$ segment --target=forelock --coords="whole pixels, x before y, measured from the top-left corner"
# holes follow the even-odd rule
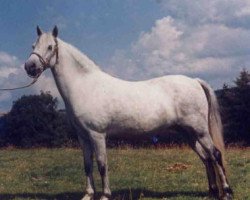
[[[54,40],[54,38],[52,34],[50,33],[44,33],[38,38],[38,42],[44,44],[50,43],[50,42]]]

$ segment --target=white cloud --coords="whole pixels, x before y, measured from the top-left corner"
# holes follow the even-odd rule
[[[110,68],[113,72],[124,78],[135,79],[148,78],[170,74],[183,74],[200,77],[206,80],[216,88],[220,88],[224,82],[229,82],[237,76],[239,72],[243,67],[250,68],[250,1],[236,0],[229,1],[225,0],[213,0],[209,1],[203,0],[195,0],[191,2],[188,0],[167,0],[161,2],[163,9],[166,13],[166,17],[156,20],[150,31],[141,33],[137,41],[133,42],[129,51],[120,50],[115,53],[111,61]],[[116,65],[118,69],[122,69],[122,71],[116,70]]]
[[[19,60],[14,56],[7,54],[9,53],[3,52],[1,50],[0,55],[0,78],[1,88],[7,86],[12,86],[10,80],[17,82],[17,79],[13,79],[13,77],[19,73],[21,69]]]
[[[149,49],[149,51],[153,51],[156,54],[160,53],[159,54],[163,56],[169,56],[170,52],[175,49],[178,48],[179,44],[179,39],[182,34],[182,32],[178,30],[177,29],[173,24],[174,24],[174,20],[170,17],[165,17],[155,22],[155,26],[153,27],[152,28],[150,32],[142,33],[139,38],[139,39],[134,47],[134,50],[137,51],[141,49]]]
[[[11,96],[10,92],[2,92],[4,93],[0,93],[0,102],[3,101],[9,100],[11,97]]]
[[[164,60],[165,60],[172,56],[173,52],[180,47],[180,38],[182,34],[182,32],[180,31],[173,25],[174,21],[171,17],[165,17],[161,19],[156,21],[155,25],[151,30],[150,32],[146,33],[142,33],[138,40],[134,45],[133,43],[132,51],[139,56],[144,60],[145,60],[148,65],[153,65],[158,64]]]
[[[249,10],[250,10],[250,0],[208,0],[210,1],[204,0],[192,0],[194,1],[186,0],[162,0],[161,4],[168,15],[170,15],[174,18],[178,20],[185,21],[186,24],[191,25],[206,24],[211,23],[222,24],[229,24],[236,23],[240,21],[245,20],[250,16]]]
[[[1,51],[0,52],[0,65],[7,65],[11,66],[12,64],[12,66],[16,64],[17,60],[18,59],[14,56],[12,56],[5,52]]]
[[[0,52],[0,88],[10,88],[22,86],[26,85],[32,81],[27,75],[24,69],[24,66],[20,63],[22,63],[17,57],[7,54],[9,53],[4,52]],[[0,112],[5,111],[3,112],[10,110],[11,106],[12,106],[12,102],[16,100],[26,93],[26,95],[33,94],[39,94],[41,90],[44,91],[50,91],[53,96],[58,98],[61,104],[61,98],[56,87],[52,78],[48,73],[43,73],[36,84],[26,89],[21,89],[13,91],[0,91]]]
[[[4,66],[0,68],[0,77],[5,77],[6,78],[10,75],[8,74],[15,73],[17,72],[17,68]]]

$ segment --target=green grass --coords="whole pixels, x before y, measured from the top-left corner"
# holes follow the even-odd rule
[[[164,149],[112,149],[108,151],[110,182],[114,200],[138,199],[169,199],[188,200],[209,199],[207,195],[207,182],[203,165],[196,155],[190,150],[186,148],[182,149],[176,148]],[[6,149],[0,150],[0,200],[11,199],[32,199],[65,200],[63,199],[77,200],[81,199],[84,190],[85,182],[82,159],[82,154],[80,150],[67,148],[63,149],[36,149],[28,150]],[[235,194],[235,199],[243,200],[250,199],[250,149],[230,149],[226,151],[229,168],[229,179]],[[98,194],[100,197],[101,183],[95,164],[95,171],[94,175]]]

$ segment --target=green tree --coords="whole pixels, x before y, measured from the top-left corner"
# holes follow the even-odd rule
[[[44,146],[49,147],[56,147],[61,146],[68,142],[72,137],[72,132],[66,117],[64,113],[57,111],[57,107],[58,103],[57,99],[52,96],[49,92],[41,92],[41,95],[34,95],[22,96],[21,98],[14,102],[11,110],[6,117],[6,130],[5,139],[8,144],[20,147]]]
[[[235,81],[234,81],[237,87],[242,90],[242,89],[246,89],[249,88],[250,84],[250,75],[248,71],[244,68],[240,73],[239,77],[237,77]]]
[[[225,137],[228,142],[241,142],[247,145],[250,145],[250,76],[249,72],[244,68],[234,82],[236,86],[230,87],[226,85],[223,86],[223,89],[220,97],[220,101],[222,106],[222,116],[224,124],[225,132]]]

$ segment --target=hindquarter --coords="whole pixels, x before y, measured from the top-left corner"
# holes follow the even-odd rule
[[[197,80],[193,79],[183,76],[172,76],[164,80],[164,79],[160,81],[161,86],[169,96],[172,99],[175,112],[177,117],[177,121],[178,125],[190,127],[200,127],[200,129],[207,128],[208,124],[208,104],[206,96],[201,86]]]

